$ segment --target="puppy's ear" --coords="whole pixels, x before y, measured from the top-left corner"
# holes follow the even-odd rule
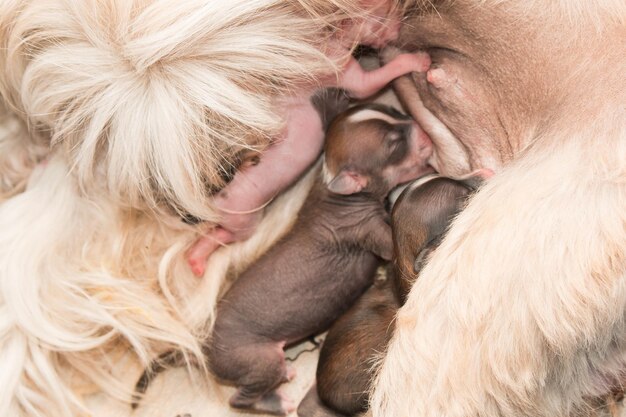
[[[341,170],[327,185],[328,190],[336,194],[347,195],[358,193],[366,187],[368,183],[368,178],[356,172],[345,170]]]
[[[428,246],[419,252],[417,257],[415,258],[413,266],[413,274],[419,275],[421,271],[428,261],[429,261],[431,253],[436,249],[436,247]]]

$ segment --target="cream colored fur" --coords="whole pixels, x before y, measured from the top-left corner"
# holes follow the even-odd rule
[[[274,203],[256,235],[244,243],[219,250],[212,258],[203,281],[193,277],[184,260],[185,249],[197,238],[199,229],[182,224],[177,211],[214,219],[206,185],[221,185],[220,172],[239,149],[266,147],[284,124],[274,105],[276,98],[334,71],[337,63],[326,59],[324,47],[336,24],[359,13],[350,0],[189,0],[0,0],[0,95],[7,108],[0,113],[0,415],[62,417],[92,414],[82,399],[104,388],[104,398],[118,397],[121,407],[98,415],[124,415],[135,372],[158,353],[174,346],[200,356],[198,340],[207,335],[216,301],[232,276],[283,234],[305,194],[310,177]],[[376,416],[558,415],[585,409],[580,396],[597,395],[588,388],[602,386],[592,378],[622,369],[625,299],[623,254],[625,187],[624,91],[617,75],[611,86],[587,78],[586,87],[602,96],[564,97],[562,118],[547,124],[533,124],[526,132],[525,142],[534,143],[475,197],[431,262],[400,314],[398,330],[379,378],[372,405]],[[561,1],[550,2],[549,11],[566,26],[592,22],[599,32],[608,19],[623,23],[626,12],[621,1]],[[483,0],[501,3],[518,12],[546,6],[540,1]],[[555,237],[565,229],[571,238],[565,242]],[[205,393],[218,392],[209,377]],[[566,86],[564,74],[553,75]],[[206,415],[216,415],[209,404]]]
[[[623,43],[602,42],[604,33],[626,18],[626,3],[613,1],[575,2],[528,2],[498,1],[504,7],[530,21],[538,15],[552,23],[545,26],[546,45],[561,44],[561,53],[552,55],[554,60],[573,63],[568,72],[544,72],[553,77],[551,91],[545,92],[553,105],[538,119],[524,119],[519,152],[473,198],[457,219],[412,289],[406,304],[399,312],[396,331],[377,378],[371,401],[373,417],[562,416],[591,414],[592,399],[623,383],[626,369],[626,125],[626,57]],[[547,33],[557,27],[565,28],[561,33]]]
[[[624,204],[626,171],[619,161],[626,156],[626,135],[617,131],[600,133],[603,126],[595,126],[598,142],[591,151],[580,144],[588,138],[581,135],[566,135],[567,143],[560,147],[547,146],[527,154],[518,162],[503,170],[478,193],[458,219],[413,288],[407,303],[398,316],[398,328],[376,385],[373,402],[375,416],[397,416],[410,415],[433,416],[501,415],[564,416],[585,406],[583,399],[605,394],[612,377],[621,382],[625,363],[626,259],[624,255]],[[606,161],[606,165],[587,164],[588,159],[596,156]],[[590,195],[602,193],[602,201],[590,200]],[[567,229],[567,242],[560,238]],[[602,391],[601,378],[608,378]]]
[[[0,100],[0,173],[0,202],[9,198],[25,190],[28,178],[37,163],[43,160],[48,151],[48,146],[44,139],[31,136],[22,120],[6,108]]]
[[[11,26],[4,41],[5,52],[4,97],[10,104],[26,114],[29,122],[36,127],[41,125],[51,130],[53,144],[64,148],[81,187],[89,189],[92,182],[104,179],[112,197],[134,206],[154,207],[165,201],[175,209],[205,218],[212,218],[207,184],[220,184],[219,171],[228,164],[235,151],[248,147],[263,148],[282,128],[281,118],[274,111],[276,97],[287,94],[304,81],[312,82],[321,72],[332,72],[334,66],[321,52],[324,26],[292,3],[265,0],[220,2],[190,1],[104,1],[22,0],[15,9],[4,12],[5,24]],[[286,20],[290,26],[290,31],[284,31]]]
[[[176,346],[195,356],[201,355],[199,343],[207,334],[217,298],[225,287],[227,272],[236,273],[269,246],[286,228],[307,190],[306,181],[273,204],[257,234],[246,242],[216,252],[202,281],[192,277],[183,253],[204,228],[182,224],[179,212],[215,220],[208,186],[222,186],[221,171],[227,169],[237,151],[248,148],[262,149],[279,136],[284,122],[276,110],[277,100],[334,73],[339,62],[327,59],[326,42],[346,19],[359,19],[362,12],[351,0],[275,0],[184,1],[172,0],[1,0],[0,5],[0,97],[9,110],[0,109],[0,384],[0,415],[62,417],[89,414],[82,396],[102,389],[122,401],[130,401],[128,374],[113,366],[124,353],[144,365],[159,352]]]

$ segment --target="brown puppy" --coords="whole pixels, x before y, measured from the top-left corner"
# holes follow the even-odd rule
[[[316,375],[316,382],[310,389],[298,407],[298,417],[313,417],[350,416],[366,410],[372,381],[376,372],[375,363],[384,351],[393,332],[393,323],[397,310],[400,306],[395,296],[392,285],[391,268],[386,267],[387,275],[377,279],[374,283],[352,307],[333,324],[325,339],[320,352]]]
[[[488,170],[478,170],[459,180],[434,175],[418,179],[410,184],[406,188],[398,197],[393,207],[392,216],[392,222],[394,249],[393,270],[393,290],[400,305],[404,304],[409,291],[432,251],[438,247],[453,219],[463,208],[469,195],[480,186],[483,180],[493,174]]]
[[[233,407],[255,410],[276,414],[287,414],[295,407],[275,391],[278,386],[294,376],[285,366],[283,347],[326,329],[370,284],[380,259],[391,260],[393,243],[383,202],[392,187],[432,171],[426,162],[431,152],[430,140],[412,120],[388,107],[371,104],[352,108],[337,118],[329,128],[326,142],[323,176],[313,187],[292,230],[261,258],[239,277],[219,303],[212,338],[206,349],[211,370],[219,378],[236,385],[239,389],[229,402]],[[145,391],[151,374],[162,369],[159,363],[146,371],[137,384],[137,392]],[[163,360],[177,362],[179,357],[174,353]]]
[[[324,330],[357,299],[371,283],[380,258],[390,260],[392,253],[391,229],[387,223],[383,202],[392,187],[430,171],[425,160],[430,156],[430,141],[411,120],[384,106],[366,105],[351,109],[335,120],[329,128],[325,150],[324,181],[315,184],[293,229],[255,264],[241,275],[219,303],[211,342],[207,349],[210,368],[216,376],[237,386],[239,391],[230,399],[231,406],[282,415],[294,410],[294,405],[277,393],[276,389],[295,375],[285,364],[283,347]]]
[[[321,350],[317,369],[316,382],[298,408],[299,417],[344,415],[354,415],[367,410],[371,385],[377,369],[376,364],[384,352],[393,332],[395,314],[406,299],[406,295],[431,251],[437,247],[453,218],[463,207],[467,198],[483,178],[476,174],[466,180],[457,180],[433,175],[421,178],[408,185],[395,202],[392,213],[392,222],[394,253],[393,262],[388,269],[388,276],[371,287],[350,310],[336,321],[329,331]]]

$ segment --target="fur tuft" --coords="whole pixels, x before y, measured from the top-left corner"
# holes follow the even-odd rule
[[[163,0],[148,2],[111,0],[76,2],[58,0],[22,1],[3,22],[6,51],[1,59],[7,70],[2,86],[11,105],[28,115],[29,123],[52,131],[52,146],[62,146],[83,192],[89,193],[93,183],[100,181],[114,199],[137,208],[154,208],[165,202],[175,210],[205,219],[215,219],[208,200],[212,191],[222,186],[221,172],[231,164],[237,151],[248,148],[263,149],[282,129],[281,115],[277,114],[276,97],[285,96],[302,84],[333,72],[336,64],[324,56],[322,43],[327,36],[329,24],[343,16],[336,5],[331,14],[328,5],[324,11],[330,22],[321,26],[316,10],[304,10],[298,3],[267,0],[216,2]]]
[[[275,200],[257,234],[246,242],[220,250],[212,257],[205,279],[199,282],[189,270],[183,253],[200,232],[180,220],[179,213],[214,220],[210,199],[241,149],[264,149],[284,128],[278,99],[335,73],[338,63],[326,57],[325,42],[347,19],[358,19],[361,13],[350,0],[235,0],[231,1],[123,0],[5,0],[0,5],[0,191],[0,359],[4,364],[0,377],[4,392],[0,399],[0,415],[62,417],[87,414],[82,397],[89,389],[102,390],[123,401],[130,401],[132,388],[122,382],[127,375],[112,365],[121,353],[129,351],[144,365],[165,349],[180,349],[202,364],[200,343],[211,327],[213,310],[229,270],[236,272],[262,252],[285,230],[306,193],[304,184]]]

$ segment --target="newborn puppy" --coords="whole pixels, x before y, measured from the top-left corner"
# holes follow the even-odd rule
[[[463,207],[467,198],[482,180],[483,172],[478,172],[461,181],[434,175],[423,177],[409,184],[395,202],[392,212],[393,250],[393,263],[388,270],[387,277],[376,283],[342,316],[334,323],[328,333],[320,352],[315,384],[309,391],[298,408],[298,416],[303,417],[353,415],[366,411],[368,405],[370,388],[377,369],[376,363],[385,350],[393,332],[395,315],[399,307],[403,304],[412,285],[429,255],[438,245],[453,218]]]
[[[391,232],[383,202],[389,191],[396,186],[432,171],[426,162],[432,151],[430,139],[413,120],[386,106],[368,104],[352,108],[335,119],[328,130],[322,178],[312,188],[292,230],[236,280],[219,304],[212,339],[206,348],[211,369],[219,378],[237,385],[239,390],[231,400],[233,407],[251,409],[277,414],[287,414],[294,406],[274,392],[278,385],[292,377],[284,363],[284,346],[326,329],[370,284],[380,258],[390,261],[393,247]],[[170,365],[184,364],[183,355],[178,352],[167,352],[151,364],[137,382],[135,391],[139,394],[145,392],[152,377]]]
[[[413,121],[384,106],[364,105],[349,110],[334,121],[329,129],[325,147],[324,180],[314,185],[292,230],[257,262],[240,276],[219,303],[211,342],[207,347],[210,370],[219,378],[236,385],[238,389],[230,401],[232,407],[282,415],[294,410],[294,405],[276,391],[279,385],[293,378],[294,374],[285,364],[283,347],[324,330],[359,297],[371,283],[380,259],[391,260],[393,243],[383,202],[392,187],[431,171],[426,162],[431,152],[431,141]]]
[[[489,178],[493,173],[487,169],[480,169],[458,180],[439,176],[428,176],[417,180],[408,185],[395,201],[392,212],[392,222],[394,247],[393,272],[393,289],[399,304],[403,305],[410,290],[416,278],[428,259],[432,251],[436,249],[443,238],[452,220],[463,208],[469,195],[480,186],[484,179]]]
[[[286,125],[283,137],[276,140],[261,156],[257,164],[249,164],[236,172],[231,182],[214,197],[214,204],[221,216],[220,223],[194,244],[186,255],[194,275],[200,276],[204,274],[207,258],[219,245],[246,239],[251,235],[261,217],[263,208],[276,196],[296,181],[317,159],[322,151],[325,129],[313,97],[322,90],[329,88],[341,88],[352,98],[363,98],[373,95],[395,78],[411,72],[423,72],[429,69],[430,59],[425,53],[399,55],[380,68],[366,72],[353,56],[346,62],[338,75],[323,79],[320,83],[304,85],[302,90],[289,97],[283,97],[277,104],[286,114]],[[327,54],[334,59],[349,54],[349,50],[357,43],[380,48],[397,37],[401,19],[395,14],[389,15],[391,2],[382,1],[364,19],[345,26],[331,39]]]
[[[362,295],[352,307],[333,324],[324,341],[320,353],[315,382],[298,407],[298,417],[323,417],[353,415],[366,410],[369,396],[370,384],[374,377],[376,360],[384,351],[393,331],[393,323],[399,304],[392,289],[391,270],[387,267],[387,276],[383,275]]]

